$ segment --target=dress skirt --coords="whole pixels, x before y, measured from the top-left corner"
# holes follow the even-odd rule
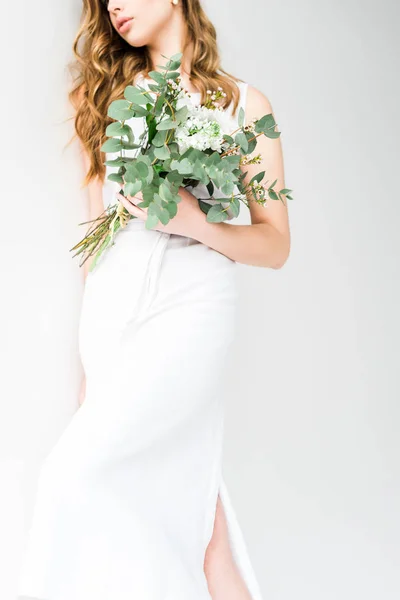
[[[79,326],[79,348],[87,383],[85,399],[42,464],[38,480],[35,506],[19,578],[18,598],[41,600],[211,600],[204,571],[205,552],[212,535],[218,494],[225,510],[232,552],[253,600],[262,600],[243,537],[221,473],[224,413],[224,378],[235,333],[237,297],[236,262],[192,238],[144,228],[143,220],[133,219],[116,235],[114,247],[106,251],[86,279]]]

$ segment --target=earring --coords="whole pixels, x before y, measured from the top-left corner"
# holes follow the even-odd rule
[[[177,5],[179,1],[180,0],[172,0],[172,4]]]

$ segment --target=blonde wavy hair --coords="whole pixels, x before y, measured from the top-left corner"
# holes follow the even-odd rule
[[[97,177],[103,180],[105,175],[105,155],[100,149],[106,138],[105,129],[112,120],[107,114],[108,107],[113,100],[123,97],[125,86],[132,84],[139,73],[146,77],[156,66],[152,64],[147,47],[132,47],[116,32],[110,20],[106,5],[102,0],[83,0],[83,6],[80,27],[73,43],[73,60],[67,65],[72,78],[72,86],[68,94],[68,98],[74,109],[74,135],[71,141],[78,137],[90,158],[90,166],[82,185],[86,186],[91,180]],[[215,91],[219,85],[227,95],[221,105],[224,109],[232,102],[232,109],[235,114],[239,103],[240,91],[235,82],[242,80],[222,69],[218,50],[216,30],[204,11],[199,0],[181,0],[184,19],[187,27],[186,38],[182,53],[190,43],[194,46],[190,77],[194,85],[201,92],[201,103],[205,102],[207,90]]]

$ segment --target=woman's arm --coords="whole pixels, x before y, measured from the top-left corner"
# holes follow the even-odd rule
[[[225,222],[217,223],[208,223],[205,216],[194,221],[194,230],[189,234],[194,238],[224,254],[237,262],[257,266],[269,267],[275,269],[281,268],[287,260],[290,250],[290,235],[287,205],[278,200],[268,199],[266,208],[250,200],[251,225],[237,225]],[[277,179],[277,184],[273,187],[278,191],[285,187],[283,158],[281,141],[280,137],[273,139],[268,138],[264,135],[260,135],[257,139],[257,146],[253,154],[262,154],[262,163],[242,166],[242,170],[248,173],[244,180],[247,184],[255,174],[265,170],[266,174],[261,183],[269,185]],[[245,113],[245,123],[249,123],[254,117],[259,118],[265,114],[273,113],[271,105],[265,95],[257,89],[249,85]]]
[[[89,208],[87,220],[92,220],[98,217],[104,210],[102,190],[104,182],[97,177],[90,182],[87,187],[88,193],[88,200]],[[81,155],[85,174],[88,172],[90,165],[90,159],[88,154],[80,142]],[[93,256],[86,260],[83,266],[84,280],[86,280],[86,277],[89,271],[89,268],[95,256]],[[93,226],[93,224],[89,224],[88,229]]]

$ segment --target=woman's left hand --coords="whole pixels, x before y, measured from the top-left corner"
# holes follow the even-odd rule
[[[157,225],[152,229],[169,233],[181,235],[189,237],[194,237],[198,225],[202,222],[206,220],[206,216],[200,208],[198,200],[193,194],[183,187],[179,187],[179,193],[181,200],[177,205],[177,214],[171,219],[167,225],[164,225],[159,221]],[[145,221],[147,218],[147,208],[141,208],[136,205],[144,200],[140,191],[134,196],[129,196],[125,197],[120,192],[115,195],[130,214]]]

